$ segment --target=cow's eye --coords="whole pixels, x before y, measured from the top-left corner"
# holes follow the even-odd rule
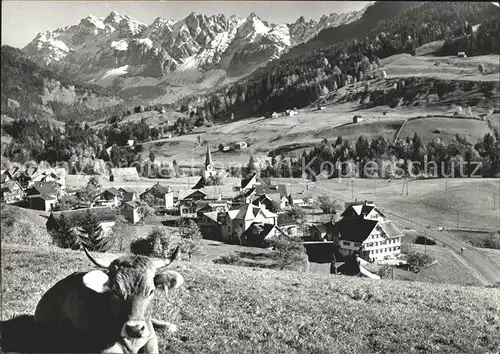
[[[150,289],[149,296],[152,296],[154,292],[154,289],[152,289],[151,291]]]

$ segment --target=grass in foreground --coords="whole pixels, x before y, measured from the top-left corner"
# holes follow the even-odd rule
[[[158,296],[155,305],[155,317],[176,323],[180,328],[176,334],[159,333],[161,352],[178,353],[368,353],[436,352],[443,353],[474,352],[495,352],[500,344],[500,290],[394,281],[377,281],[339,276],[325,276],[291,272],[254,269],[197,263],[176,262],[174,267],[187,279],[185,286],[166,298]],[[32,314],[41,295],[54,283],[76,270],[89,267],[90,263],[81,252],[34,248],[23,246],[2,245],[2,275],[3,319],[25,313]]]

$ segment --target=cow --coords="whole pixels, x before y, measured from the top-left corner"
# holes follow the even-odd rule
[[[178,272],[162,270],[175,259],[179,252],[179,246],[168,259],[153,259],[138,255],[123,256],[110,262],[97,261],[84,247],[85,254],[99,269],[76,272],[58,282],[43,295],[36,308],[33,321],[45,343],[41,351],[53,352],[136,353],[140,351],[147,353],[158,353],[158,341],[153,326],[175,326],[151,318],[152,300],[156,289],[167,291],[180,287],[185,280]]]

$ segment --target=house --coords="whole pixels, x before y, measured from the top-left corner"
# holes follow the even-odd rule
[[[356,202],[349,202],[345,203],[345,210],[340,216],[344,218],[366,219],[373,220],[377,220],[384,221],[386,218],[384,214],[372,203],[374,202],[366,201],[358,201]]]
[[[355,115],[353,118],[353,123],[358,123],[362,121],[363,121],[363,120],[362,116],[358,115]]]
[[[220,235],[221,231],[221,225],[218,219],[218,215],[220,214],[216,211],[212,211],[203,213],[199,219],[198,223],[201,233],[202,231],[203,238],[215,240]]]
[[[120,182],[135,181],[139,181],[139,178],[137,170],[135,167],[130,167],[126,168],[111,168],[110,179],[111,182]]]
[[[308,239],[308,241],[327,241],[328,239],[328,232],[327,225],[326,225],[322,223],[320,224],[316,223],[311,225],[309,231],[310,235]]]
[[[25,189],[25,194],[28,196],[32,196],[42,194],[49,196],[52,196],[57,198],[61,193],[60,186],[54,181],[48,182],[38,181],[37,181],[33,183],[33,185],[29,188]]]
[[[311,206],[312,204],[312,199],[308,194],[303,191],[296,193],[291,193],[288,198],[289,202],[292,207],[298,207]]]
[[[281,115],[279,113],[275,112],[273,112],[270,117],[273,118],[277,118]]]
[[[10,180],[10,178],[7,174],[3,173],[1,174],[0,175],[0,183],[2,184]]]
[[[133,201],[135,201],[138,197],[136,191],[130,188],[122,187],[117,190],[121,193],[122,197],[122,202]]]
[[[4,172],[4,174],[6,174],[9,180],[15,180],[21,175],[22,171],[20,167],[16,166],[13,167]]]
[[[219,151],[222,152],[226,152],[231,150],[231,149],[230,145],[222,143],[219,146]]]
[[[298,112],[292,109],[288,109],[285,111],[285,115],[288,116],[293,116],[298,114]]]
[[[130,200],[125,202],[120,205],[120,212],[123,217],[129,222],[133,224],[135,224],[141,219],[141,215],[139,213],[139,204],[138,202],[134,200]]]
[[[266,224],[259,222],[253,222],[250,226],[241,236],[242,240],[242,245],[246,246],[255,247],[267,247],[274,241],[280,238],[288,238],[288,236],[279,226],[271,224]]]
[[[458,52],[457,55],[457,57],[462,58],[466,58],[467,56],[465,52]]]
[[[28,208],[30,209],[46,211],[51,211],[53,207],[57,204],[57,197],[53,196],[54,195],[41,194],[37,194],[35,195],[31,195],[27,196],[28,201],[26,202]]]
[[[252,204],[257,206],[261,206],[265,208],[270,211],[274,211],[272,210],[275,209],[275,205],[278,209],[280,205],[280,198],[279,194],[275,193],[277,194],[271,194],[271,196],[264,194],[261,195],[256,197],[252,202]],[[275,212],[277,211],[276,209]]]
[[[340,253],[344,256],[350,256],[359,253],[362,258],[372,261],[394,258],[400,254],[401,250],[401,242],[403,234],[392,221],[386,221],[372,220],[361,218],[343,218],[335,224],[334,242],[338,244]]]
[[[157,183],[151,187],[147,189],[140,196],[140,200],[147,200],[152,201],[153,205],[158,206],[164,207],[168,209],[172,209],[174,205],[174,201],[173,192],[170,186],[163,186]]]
[[[21,186],[25,189],[33,185],[34,182],[39,172],[37,167],[27,167],[17,178],[17,179]]]
[[[66,171],[62,168],[58,168],[54,169],[44,170],[39,170],[39,173],[34,177],[34,181],[37,182],[54,182],[58,184],[60,189],[62,193],[64,193],[65,187],[65,177]]]
[[[109,235],[112,227],[114,226],[117,215],[114,209],[107,207],[98,207],[94,208],[87,208],[74,210],[55,212],[51,213],[46,223],[47,230],[50,231],[59,229],[59,222],[63,214],[65,218],[75,231],[78,233],[79,225],[86,216],[88,211],[93,212],[100,224],[104,235]]]
[[[240,191],[247,190],[254,188],[259,185],[266,185],[266,183],[260,178],[256,172],[254,172],[251,177],[243,178],[241,180],[241,184]]]
[[[133,139],[129,139],[128,141],[127,139],[127,146],[129,147],[133,147],[134,145],[134,141]]]
[[[1,197],[2,201],[6,204],[12,204],[20,202],[24,199],[25,193],[22,188],[20,184],[14,180],[9,180],[1,185]]]
[[[235,210],[228,210],[224,216],[222,227],[222,236],[223,240],[229,241],[233,239],[234,233],[239,232],[244,233],[250,226],[253,222],[260,222],[264,224],[268,224],[277,225],[277,214],[273,213],[262,207],[261,207],[248,203]]]
[[[191,218],[193,219],[198,217],[198,212],[197,214],[198,206],[198,202],[206,199],[207,195],[202,189],[197,189],[195,190],[192,189],[188,190],[179,192],[178,203],[179,201],[179,209],[181,218]]]
[[[239,141],[241,142],[237,142],[234,144],[234,148],[238,150],[244,149],[247,148],[248,144],[244,141]]]
[[[114,208],[118,207],[121,201],[122,197],[122,196],[121,192],[117,189],[113,187],[112,187],[103,191],[95,197],[94,201],[95,205],[102,206],[114,207]]]

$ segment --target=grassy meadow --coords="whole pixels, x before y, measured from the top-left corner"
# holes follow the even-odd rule
[[[326,276],[294,272],[244,268],[203,263],[178,261],[171,266],[185,277],[186,285],[166,298],[158,294],[154,308],[155,317],[175,323],[179,328],[175,334],[159,332],[160,352],[179,353],[382,353],[422,352],[431,353],[494,352],[500,345],[500,289],[491,289],[383,280],[379,281],[340,276]],[[32,314],[41,295],[58,280],[77,270],[89,267],[90,263],[81,252],[24,246],[2,245],[2,319],[22,314]]]

